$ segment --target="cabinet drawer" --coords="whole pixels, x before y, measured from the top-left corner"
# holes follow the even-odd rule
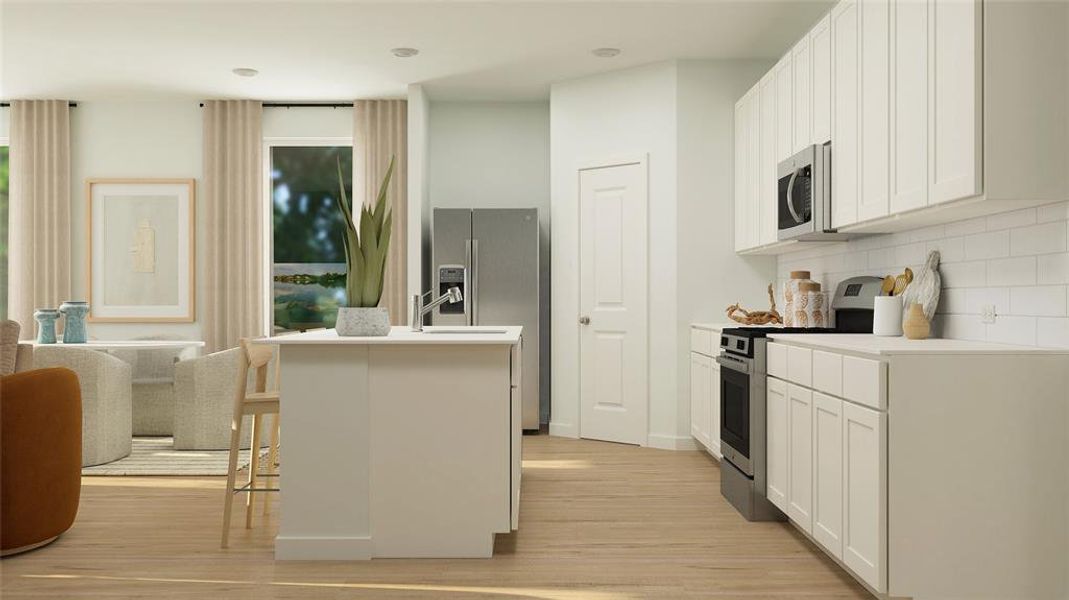
[[[810,387],[812,387],[812,351],[807,348],[788,346],[787,363],[787,378],[790,382]]]
[[[708,330],[696,328],[691,328],[691,351],[709,356],[713,356],[713,339],[719,340],[719,336],[714,335],[714,333]]]
[[[812,352],[812,381],[814,389],[837,396],[842,396],[842,355],[817,350]]]
[[[787,353],[788,347],[782,344],[776,343],[767,343],[767,374],[782,379],[787,379],[788,372],[787,365]]]
[[[879,410],[886,409],[886,364],[879,361],[848,356],[842,356],[842,396],[847,399]]]

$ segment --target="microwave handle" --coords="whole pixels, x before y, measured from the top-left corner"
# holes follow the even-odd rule
[[[800,169],[795,169],[795,171],[791,174],[786,191],[786,201],[787,207],[791,215],[799,225],[805,222],[803,219],[798,213],[794,205],[793,188],[796,180],[802,170]]]

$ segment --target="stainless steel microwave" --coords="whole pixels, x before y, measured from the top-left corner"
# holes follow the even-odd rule
[[[778,165],[777,174],[777,206],[778,240],[792,240],[811,241],[841,239],[846,238],[836,234],[832,226],[831,169],[831,142],[809,146]]]

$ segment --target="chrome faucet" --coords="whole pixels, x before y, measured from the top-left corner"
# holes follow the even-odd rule
[[[423,294],[415,294],[411,296],[412,302],[412,310],[410,324],[411,331],[423,331],[423,316],[442,304],[447,303],[455,303],[463,300],[463,296],[460,288],[455,286],[449,288],[445,294],[443,294],[424,306],[423,298],[429,294],[431,294],[433,290],[427,292]]]

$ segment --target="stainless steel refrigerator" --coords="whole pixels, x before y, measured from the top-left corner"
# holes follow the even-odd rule
[[[452,286],[461,286],[464,298],[462,302],[442,305],[431,313],[432,325],[519,325],[523,327],[522,426],[528,430],[539,428],[539,318],[539,225],[537,209],[457,209],[435,208],[432,220],[432,288],[442,293]]]

